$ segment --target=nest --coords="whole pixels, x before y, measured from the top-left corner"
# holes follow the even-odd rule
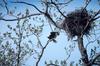
[[[92,16],[86,9],[78,9],[80,10],[75,10],[75,11],[68,14],[67,15],[65,19],[62,24],[63,29],[68,33],[68,37],[72,38],[76,36],[87,35],[89,35],[90,31],[93,27],[93,23],[94,25],[93,21],[91,21],[89,20],[93,17]]]

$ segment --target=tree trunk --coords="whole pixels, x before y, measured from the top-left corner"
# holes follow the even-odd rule
[[[80,53],[82,57],[82,59],[84,66],[91,66],[91,64],[89,63],[88,54],[87,56],[87,51],[84,47],[83,42],[83,37],[79,36],[78,37],[78,46]]]

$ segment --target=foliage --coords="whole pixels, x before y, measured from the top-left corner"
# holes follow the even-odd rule
[[[68,63],[64,60],[65,61],[60,61],[60,63],[57,59],[55,62],[49,61],[49,63],[45,62],[46,66],[80,66],[79,64],[72,62]],[[68,64],[69,64],[70,65],[68,65]]]
[[[13,48],[11,48],[9,41],[8,43],[7,41],[5,45],[0,44],[0,66],[15,66],[16,64],[16,54]]]
[[[9,66],[16,66],[18,63],[18,66],[21,65],[25,64],[22,62],[27,62],[24,60],[28,59],[29,56],[33,55],[33,53],[36,53],[36,50],[33,50],[35,49],[29,46],[33,44],[29,37],[33,35],[38,36],[42,31],[42,26],[36,26],[38,27],[34,26],[34,27],[30,24],[28,19],[24,19],[23,21],[19,21],[17,22],[15,27],[12,27],[12,25],[7,25],[7,27],[8,27],[10,31],[8,32],[3,33],[3,39],[1,40],[0,47],[1,51],[0,49],[0,62],[1,62],[0,64],[6,66],[6,65]],[[29,40],[25,40],[27,39],[29,38]]]

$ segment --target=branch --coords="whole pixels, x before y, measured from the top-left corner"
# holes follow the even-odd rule
[[[46,5],[46,9],[45,12],[48,13],[48,11],[49,3],[46,1],[47,2],[41,1],[42,2]]]
[[[51,0],[51,2],[46,2],[47,3],[44,2],[42,3],[45,3],[46,7],[46,12],[44,14],[47,18],[51,20],[54,25],[55,27],[56,25],[56,27],[61,29],[61,27],[56,24],[56,23],[51,17],[48,12],[48,4],[52,4],[55,5],[58,11],[62,16],[66,18],[66,16],[62,13],[57,5],[59,5],[55,3]],[[66,3],[67,4],[69,3],[74,0],[71,0]],[[63,3],[58,3],[61,4],[65,4]]]
[[[45,46],[44,46],[40,55],[37,62],[36,61],[36,66],[38,66],[39,63],[43,55],[44,51],[48,45],[50,41],[51,40],[48,40]]]
[[[97,17],[92,20],[96,20],[100,18],[100,16]]]
[[[42,2],[45,3],[46,7],[46,10],[43,14],[49,19],[50,19],[54,26],[57,26],[55,27],[60,28],[56,23],[51,17],[49,13],[48,14],[48,9],[50,2]],[[51,24],[49,22],[50,28],[51,26]],[[51,29],[52,29],[53,28],[51,28]]]
[[[45,16],[49,19],[50,19],[54,26],[57,26],[55,27],[60,28],[56,23],[51,17],[48,13],[44,13]]]
[[[66,18],[66,17],[60,10],[56,3],[52,2],[51,3],[51,4],[55,5],[57,9],[62,16]]]
[[[65,61],[66,61],[70,58],[71,54],[71,51],[70,53],[66,59]]]
[[[83,10],[87,8],[87,7],[91,1],[92,0],[86,0],[87,3],[86,4],[84,8],[83,9]]]
[[[52,64],[47,64],[47,66],[52,66],[50,65],[54,66],[58,66],[60,65]]]
[[[96,66],[100,65],[100,61],[99,63],[93,63],[93,65],[98,65]]]
[[[96,16],[100,14],[100,10],[98,10],[96,14],[94,14],[94,16],[91,19],[90,21],[93,21],[97,19],[100,18],[100,16],[97,17]],[[95,17],[96,17],[96,18]]]
[[[88,45],[94,42],[100,38],[100,36],[98,37],[94,40],[89,42],[89,44],[88,42],[85,47],[87,50]]]
[[[5,5],[6,11],[7,9],[7,15],[9,12],[9,10],[7,6],[7,2],[4,0],[3,1]]]
[[[74,0],[70,0],[67,2],[58,3],[55,5],[65,5],[70,3]],[[50,2],[47,3],[52,4]],[[53,2],[52,0],[50,1]]]
[[[17,2],[11,2],[14,3],[20,3],[28,5],[33,7],[37,10],[42,14],[44,14],[47,18],[51,20],[55,27],[56,26],[58,28],[60,28],[56,23],[46,11],[46,13],[41,11],[42,10],[39,10],[35,5],[25,2],[19,1]],[[0,20],[9,21],[14,21],[19,20],[17,19],[7,19],[1,18]],[[30,15],[25,17],[19,18],[19,19],[23,19],[34,15]],[[47,8],[48,10],[48,5]],[[38,14],[33,14],[36,15]],[[40,15],[39,13],[38,15]]]
[[[98,64],[94,62],[100,57],[100,53],[92,60],[91,64]]]
[[[20,64],[20,60],[21,50],[21,45],[23,33],[22,34],[20,27],[21,29],[20,25],[18,29],[19,29],[18,33],[19,31],[19,35],[18,48],[18,54],[17,58],[18,56],[17,61],[17,66],[21,65]],[[18,20],[18,26],[19,24],[20,20],[19,22]]]
[[[43,50],[43,46],[40,40],[38,35],[34,34],[36,37],[39,43],[39,44]]]
[[[88,56],[86,48],[84,46],[83,41],[83,37],[79,36],[78,37],[78,46],[82,59],[84,66],[90,66]]]
[[[28,5],[33,7],[41,13],[44,13],[40,10],[34,5],[26,2],[19,1],[17,2],[10,2],[13,3],[20,3]]]
[[[42,15],[39,13],[35,14],[33,14],[26,16],[18,18],[12,19],[10,19],[0,18],[0,20],[9,21],[18,21],[19,19],[23,19],[29,17],[37,15]]]

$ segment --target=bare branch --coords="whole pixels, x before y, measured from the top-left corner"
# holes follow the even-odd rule
[[[87,50],[88,45],[94,42],[100,38],[100,36],[94,40],[87,43],[85,47]]]
[[[56,3],[52,2],[51,3],[51,4],[55,5],[57,9],[62,16],[66,18],[66,17],[60,10]]]
[[[55,5],[65,5],[70,3],[74,0],[70,0],[67,2],[58,3]],[[49,2],[48,2],[48,3],[52,4]],[[53,2],[52,0],[50,1]]]
[[[100,57],[100,53],[98,54],[97,54],[95,58],[92,60],[91,64],[97,64],[98,66],[98,63],[94,62]]]
[[[97,17],[92,20],[96,20],[100,18],[100,16]]]
[[[51,17],[49,13],[48,12],[48,7],[50,6],[47,6],[51,3],[49,2],[42,2],[45,3],[46,7],[46,11],[43,13],[53,24],[55,26],[58,28],[60,28],[56,23]],[[49,22],[50,28],[51,26],[51,24]],[[52,29],[53,28],[51,28],[51,29]]]
[[[33,7],[37,10],[42,14],[44,14],[47,18],[51,20],[51,21],[56,27],[60,28],[56,23],[51,17],[48,13],[43,12],[40,10],[34,5],[26,2],[19,1],[17,2],[11,2],[14,3],[20,3],[28,5]],[[1,18],[0,20],[9,21],[14,21],[19,20],[17,19],[7,19]],[[22,19],[29,17],[34,15],[32,13],[32,15],[26,16],[18,19]],[[48,6],[47,5],[46,12],[48,10]],[[39,14],[34,14],[35,15],[41,15]]]
[[[96,11],[98,12],[92,17],[96,17],[99,13],[100,15],[100,10]]]
[[[89,4],[90,4],[91,0],[86,0],[87,4],[86,2],[84,9],[83,7],[83,10],[86,9]]]
[[[90,21],[95,21],[96,19],[100,18],[100,16],[96,17],[98,15],[100,14],[100,10],[97,11],[97,13],[94,14],[94,16],[91,19]],[[95,17],[96,17],[96,18]]]
[[[45,16],[49,19],[50,19],[50,20],[53,24],[55,26],[58,28],[60,28],[56,23],[51,17],[48,13],[44,13]]]
[[[69,0],[68,2],[64,3],[58,3],[58,5],[63,5],[71,3],[73,0]]]
[[[40,40],[38,35],[34,34],[36,36],[39,43],[39,44],[42,48],[43,50],[43,46]]]
[[[47,64],[47,66],[52,66],[50,65],[55,66],[60,66],[56,64]]]
[[[37,62],[36,61],[36,66],[38,66],[39,63],[43,55],[44,51],[48,45],[50,41],[51,40],[48,40],[45,46],[44,46],[40,55]]]
[[[71,51],[68,56],[65,61],[66,61],[70,58],[71,54]]]
[[[7,11],[7,15],[9,12],[9,10],[7,6],[7,2],[4,0],[3,0],[5,7]]]
[[[26,16],[18,18],[12,19],[10,19],[0,18],[0,20],[9,21],[17,21],[18,19],[22,19],[33,16],[38,15],[42,15],[39,13],[35,14],[33,14]]]
[[[99,63],[93,63],[93,65],[98,65],[96,66],[100,65],[100,61]]]
[[[28,5],[33,7],[41,13],[44,13],[40,10],[34,5],[26,2],[19,1],[17,2],[11,2],[14,3],[20,3]]]

